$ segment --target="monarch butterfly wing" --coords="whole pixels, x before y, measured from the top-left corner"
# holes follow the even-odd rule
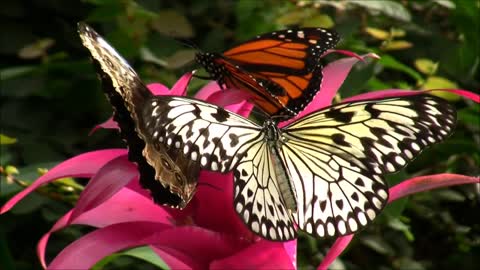
[[[269,115],[278,115],[282,114],[295,115],[295,112],[286,107],[287,99],[286,101],[287,96],[283,89],[275,84],[273,84],[269,81],[268,77],[257,74],[252,75],[252,74],[243,70],[239,67],[222,58],[219,58],[215,60],[218,64],[223,66],[229,75],[224,77],[223,81],[228,88],[241,89],[247,89],[251,95],[250,100],[258,106],[262,110]],[[275,96],[265,90],[268,85],[270,85],[270,91],[274,91],[271,89],[277,89]]]
[[[231,61],[241,66],[244,70],[249,72],[268,71],[274,72],[279,71],[290,74],[304,74],[312,72],[318,65],[318,61],[323,53],[327,50],[334,47],[339,40],[339,36],[335,31],[319,28],[302,28],[297,30],[285,30],[263,34],[258,36],[231,49],[224,52],[223,56],[227,58]]]
[[[156,203],[183,208],[191,199],[195,191],[197,176],[199,169],[192,161],[173,151],[169,151],[162,145],[152,145],[142,129],[137,129],[137,125],[140,120],[138,114],[143,105],[152,95],[136,73],[129,65],[124,58],[117,53],[114,48],[89,26],[79,22],[78,31],[83,45],[89,50],[102,83],[103,89],[109,100],[114,110],[113,118],[119,125],[122,138],[126,141],[129,149],[128,156],[130,161],[137,163],[140,175],[140,182],[142,186],[150,191]]]
[[[283,160],[291,175],[299,202],[296,220],[300,229],[322,236],[326,235],[330,236],[350,234],[360,229],[373,220],[386,203],[388,197],[387,186],[381,174],[396,172],[402,168],[425,148],[444,139],[452,133],[455,124],[456,112],[446,101],[428,94],[407,97],[360,101],[336,105],[310,114],[286,127],[283,132],[287,141],[282,147]]]
[[[143,118],[151,120],[144,122],[145,128],[151,137],[155,139],[157,143],[161,143],[182,152],[185,156],[195,161],[199,161],[202,168],[223,173],[234,171],[234,208],[245,223],[252,231],[268,239],[275,240],[287,240],[296,237],[291,216],[285,208],[272,162],[271,152],[267,148],[265,135],[261,127],[245,118],[229,112],[220,107],[197,100],[187,98],[162,96],[154,99],[144,107]]]
[[[316,28],[302,28],[297,30],[286,30],[264,34],[224,52],[223,55],[211,53],[197,53],[196,61],[203,66],[221,85],[225,84],[228,88],[236,88],[248,91],[255,97],[253,101],[269,115],[292,117],[304,108],[312,99],[319,89],[322,79],[322,67],[320,61],[321,55],[327,50],[334,47],[339,40],[338,34],[331,30]]]
[[[321,55],[327,50],[334,47],[339,40],[338,34],[330,30],[319,28],[304,28],[297,30],[289,30],[267,33],[224,52],[224,61],[236,66],[238,70],[234,70],[226,65],[230,71],[224,82],[230,87],[237,87],[251,91],[256,97],[257,105],[271,115],[279,115],[294,116],[304,108],[313,98],[319,89],[322,79],[322,66],[320,62]],[[229,76],[236,77],[237,82],[233,81],[231,86],[228,80]]]

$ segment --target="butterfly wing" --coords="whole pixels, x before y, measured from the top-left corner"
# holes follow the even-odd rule
[[[84,45],[90,52],[103,86],[104,91],[114,109],[114,119],[119,125],[122,137],[126,142],[129,148],[128,156],[130,161],[137,163],[140,174],[140,182],[142,186],[150,190],[156,203],[183,208],[190,200],[194,194],[199,170],[199,166],[174,150],[167,150],[163,144],[152,144],[147,134],[137,125],[139,120],[138,114],[144,103],[153,97],[151,93],[136,73],[120,55],[98,34],[91,27],[79,22],[78,31]]]
[[[282,129],[285,140],[282,146],[282,158],[291,175],[298,199],[298,210],[296,221],[300,229],[321,236],[335,236],[353,233],[372,221],[386,204],[388,197],[388,190],[382,174],[396,172],[402,168],[425,148],[444,139],[452,133],[456,120],[456,112],[446,101],[436,97],[427,95],[418,95],[399,98],[392,98],[381,100],[369,100],[335,105],[326,109],[312,113]]]
[[[330,30],[319,28],[303,28],[298,30],[287,30],[269,33],[258,36],[254,39],[241,44],[225,52],[221,55],[213,54],[198,54],[197,59],[216,80],[230,88],[244,89],[252,94],[254,102],[269,115],[291,117],[301,111],[313,98],[319,89],[322,79],[322,66],[320,62],[321,55],[327,50],[334,47],[339,40],[338,34]]]
[[[288,240],[295,237],[295,231],[291,214],[287,211],[279,185],[279,181],[275,166],[272,162],[273,157],[266,142],[266,136],[261,127],[247,119],[227,111],[222,108],[194,99],[162,96],[151,100],[144,108],[143,119],[151,119],[144,122],[147,133],[159,143],[182,152],[186,156],[195,161],[200,161],[202,168],[223,173],[234,171],[234,208],[248,227],[253,231],[268,239],[277,240]]]

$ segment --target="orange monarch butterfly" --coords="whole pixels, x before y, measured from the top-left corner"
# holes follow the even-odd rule
[[[208,73],[217,81],[221,88],[232,88],[246,90],[253,96],[252,101],[269,116],[280,117],[284,120],[294,117],[311,101],[320,88],[322,77],[322,66],[320,62],[321,55],[327,50],[334,47],[339,40],[339,35],[334,31],[321,28],[301,28],[297,30],[288,30],[266,33],[226,51],[222,54],[216,53],[205,53],[201,52],[196,54],[196,62],[203,66]]]

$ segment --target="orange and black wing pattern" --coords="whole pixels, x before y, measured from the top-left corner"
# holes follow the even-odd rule
[[[321,55],[327,50],[334,47],[339,40],[338,34],[334,31],[321,28],[301,28],[296,30],[285,30],[264,34],[224,52],[223,54],[209,53],[198,53],[196,59],[219,84],[223,88],[234,88],[248,91],[252,96],[253,102],[266,113],[271,116],[280,116],[284,119],[292,118],[305,108],[319,90],[322,79],[322,66],[320,62]]]

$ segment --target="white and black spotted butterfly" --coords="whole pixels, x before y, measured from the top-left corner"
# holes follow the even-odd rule
[[[416,95],[379,100],[367,100],[335,105],[312,113],[280,129],[271,120],[267,120],[263,126],[213,105],[197,100],[175,97],[153,97],[146,105],[141,116],[143,127],[153,140],[179,150],[194,161],[199,161],[202,168],[225,173],[234,170],[234,207],[240,217],[252,231],[268,239],[281,241],[295,238],[297,228],[318,236],[336,236],[349,234],[359,230],[371,222],[385,206],[388,198],[388,188],[382,175],[395,172],[402,168],[425,148],[444,139],[452,133],[456,120],[456,112],[445,100],[429,95]]]
[[[198,173],[200,168],[198,163],[186,158],[174,148],[168,149],[162,144],[151,140],[142,125],[136,125],[142,120],[137,117],[141,112],[145,102],[149,101],[153,96],[135,72],[121,56],[98,34],[90,27],[82,23],[78,23],[78,31],[84,45],[90,52],[103,86],[104,91],[114,109],[114,119],[119,125],[121,134],[129,149],[128,155],[130,161],[137,163],[140,175],[140,182],[144,188],[150,190],[153,198],[156,203],[173,207],[184,208],[192,198],[196,189]]]

